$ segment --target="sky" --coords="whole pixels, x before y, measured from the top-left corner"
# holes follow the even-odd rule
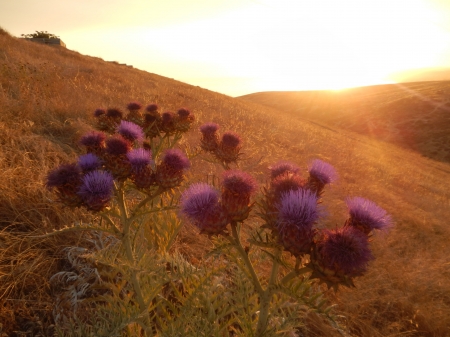
[[[396,73],[425,68],[450,68],[450,0],[39,0],[0,0],[0,26],[14,36],[41,31],[47,31],[61,37],[67,48],[84,54],[131,65],[137,68],[232,96],[236,96],[263,91],[336,89],[393,82]]]

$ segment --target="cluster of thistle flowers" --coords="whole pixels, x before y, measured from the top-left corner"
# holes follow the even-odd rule
[[[186,108],[181,108],[175,113],[169,111],[160,113],[156,104],[150,104],[142,111],[143,105],[137,102],[132,102],[127,105],[128,114],[126,115],[119,109],[114,108],[108,109],[96,109],[94,115],[97,119],[97,129],[111,134],[116,132],[117,126],[124,120],[134,123],[142,127],[144,133],[147,138],[151,139],[155,137],[161,136],[161,134],[171,135],[177,132],[187,132],[195,120],[195,116]]]
[[[361,276],[366,272],[368,264],[373,258],[369,245],[370,237],[374,230],[386,230],[391,227],[392,221],[386,211],[371,201],[361,197],[347,198],[346,202],[349,215],[343,226],[332,230],[327,229],[319,230],[315,226],[323,214],[320,205],[325,186],[336,181],[337,173],[333,166],[321,160],[316,159],[310,163],[308,168],[309,176],[305,179],[299,174],[300,168],[291,162],[281,162],[271,167],[270,186],[265,189],[264,198],[261,204],[262,215],[266,221],[266,227],[270,229],[273,235],[286,251],[298,258],[309,255],[309,262],[307,266],[313,271],[311,278],[318,278],[329,286],[340,284],[347,286],[353,286],[353,277]]]
[[[130,121],[120,120],[115,128],[116,133],[112,135],[107,135],[101,131],[92,131],[86,134],[81,138],[80,142],[86,149],[86,154],[80,156],[77,162],[62,165],[48,173],[46,185],[49,189],[54,189],[58,196],[59,200],[68,206],[73,207],[85,206],[88,210],[99,212],[109,205],[114,193],[114,181],[122,182],[129,178],[137,189],[148,193],[152,190],[163,192],[179,186],[183,180],[185,171],[190,167],[190,162],[184,153],[178,149],[168,149],[163,152],[159,163],[155,163],[150,148],[144,146],[145,133],[142,127]],[[185,115],[191,116],[190,120],[193,120],[193,115],[186,109],[181,109]],[[130,109],[137,103],[133,103],[129,105],[130,112],[137,110]]]
[[[310,258],[307,266],[312,270],[312,278],[317,278],[331,286],[342,284],[348,286],[353,285],[352,277],[364,275],[368,264],[373,258],[369,245],[370,236],[373,230],[387,230],[391,225],[390,216],[381,208],[371,201],[360,197],[350,198],[346,201],[349,213],[349,217],[342,228],[331,230],[318,230],[316,224],[323,213],[319,205],[326,185],[337,180],[337,174],[332,165],[320,160],[313,160],[308,167],[309,177],[305,179],[299,174],[300,168],[291,162],[280,162],[270,168],[270,182],[267,188],[263,188],[264,194],[260,204],[261,211],[260,216],[265,222],[264,228],[271,230],[272,237],[278,245],[299,259],[308,254]],[[226,170],[222,176],[220,192],[206,183],[197,183],[190,186],[183,194],[181,200],[181,212],[204,233],[210,235],[229,235],[225,228],[233,221],[246,221],[252,207],[251,198],[257,188],[257,181],[248,173],[237,170]],[[215,133],[219,127],[213,123],[207,123],[201,127],[203,148],[210,149],[208,145],[219,144]]]
[[[239,135],[232,131],[228,131],[223,134],[221,139],[217,133],[219,129],[219,125],[212,122],[203,124],[200,128],[202,134],[201,143],[201,147],[204,151],[212,153],[216,159],[226,164],[226,165],[230,163],[235,162],[239,159],[240,153],[242,146],[242,141]]]

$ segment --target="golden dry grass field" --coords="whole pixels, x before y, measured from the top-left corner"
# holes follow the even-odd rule
[[[52,298],[48,279],[64,266],[62,248],[82,243],[79,235],[52,236],[46,239],[26,239],[23,235],[44,233],[90,216],[82,210],[74,211],[60,205],[44,186],[47,172],[63,162],[75,159],[81,150],[76,141],[94,124],[93,111],[99,107],[116,107],[124,109],[128,102],[157,103],[164,111],[187,107],[197,116],[197,124],[180,146],[199,144],[198,125],[210,121],[219,122],[222,131],[233,130],[243,136],[245,156],[239,167],[251,173],[263,184],[268,174],[268,166],[280,160],[289,160],[305,168],[311,159],[320,158],[334,165],[340,175],[339,180],[327,190],[323,201],[329,215],[322,225],[330,227],[341,226],[346,218],[345,197],[359,196],[371,199],[391,214],[396,224],[388,235],[376,235],[372,243],[375,259],[364,277],[356,278],[356,288],[327,293],[331,301],[338,303],[336,310],[342,317],[340,322],[347,336],[406,336],[425,337],[450,336],[450,164],[426,158],[414,152],[337,128],[318,126],[282,109],[278,110],[216,93],[154,74],[83,55],[64,48],[41,45],[9,36],[7,32],[0,30],[0,316],[3,334],[13,336],[26,336],[16,331],[27,331],[31,326],[41,324],[45,329],[52,324]],[[178,239],[177,249],[193,261],[201,258],[209,244],[206,238],[199,239],[195,231],[185,228]],[[220,168],[195,158],[190,171],[190,180],[205,180],[206,174],[219,172]],[[303,336],[334,336],[333,329],[311,317]],[[384,104],[384,95],[378,94],[378,104]]]
[[[266,105],[309,120],[370,136],[376,139],[387,141],[418,152],[430,158],[441,161],[450,162],[450,81],[429,81],[371,86],[347,89],[338,91],[263,92],[241,96],[244,100]]]

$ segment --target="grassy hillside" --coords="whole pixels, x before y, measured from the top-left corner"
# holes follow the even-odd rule
[[[450,237],[450,165],[425,158],[413,152],[355,134],[323,127],[298,118],[286,109],[277,110],[226,96],[150,73],[111,63],[62,48],[41,45],[15,38],[0,30],[0,213],[0,320],[7,335],[14,335],[13,331],[24,331],[39,324],[47,327],[52,324],[52,306],[54,302],[48,282],[50,276],[63,268],[62,249],[66,246],[83,243],[78,235],[55,236],[44,240],[23,239],[23,234],[32,232],[38,234],[90,217],[83,210],[73,211],[54,201],[54,196],[43,187],[47,172],[62,162],[73,160],[82,150],[75,144],[80,136],[94,125],[93,111],[99,107],[123,107],[129,102],[156,103],[165,111],[185,106],[195,113],[198,123],[213,121],[221,125],[222,130],[234,130],[244,138],[245,157],[240,167],[258,178],[261,184],[265,182],[269,165],[281,160],[290,160],[304,168],[311,159],[320,158],[334,165],[340,175],[339,181],[327,191],[324,204],[329,215],[324,225],[332,228],[345,222],[345,196],[360,196],[373,200],[391,214],[395,222],[395,228],[386,236],[376,235],[372,244],[376,259],[365,276],[356,280],[356,289],[344,289],[335,294],[328,292],[330,299],[338,304],[337,308],[348,336],[448,336],[450,329],[450,248],[448,244]],[[185,227],[177,243],[177,249],[192,260],[201,259],[209,243],[206,238]],[[219,172],[220,168],[200,160],[193,160],[190,176],[192,180],[205,180],[205,174]],[[332,330],[319,321],[311,319],[304,336],[333,336]],[[382,87],[371,103],[382,106],[395,96],[390,87]],[[319,95],[314,104],[324,112],[329,99]],[[194,131],[182,145],[199,143],[200,135]]]
[[[450,110],[450,81],[436,81],[372,86],[355,88],[338,91],[271,92],[264,92],[241,96],[245,100],[266,105],[302,118],[339,128],[349,130],[381,140],[390,142],[416,151],[430,158],[441,161],[450,162]]]

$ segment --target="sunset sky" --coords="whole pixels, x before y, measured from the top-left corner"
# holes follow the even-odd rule
[[[392,73],[411,69],[441,67],[450,69],[450,0],[40,0],[0,0],[0,26],[15,36],[40,30],[46,30],[61,37],[69,49],[85,54],[132,65],[137,68],[233,96],[262,91],[287,90],[333,89],[390,82]]]

